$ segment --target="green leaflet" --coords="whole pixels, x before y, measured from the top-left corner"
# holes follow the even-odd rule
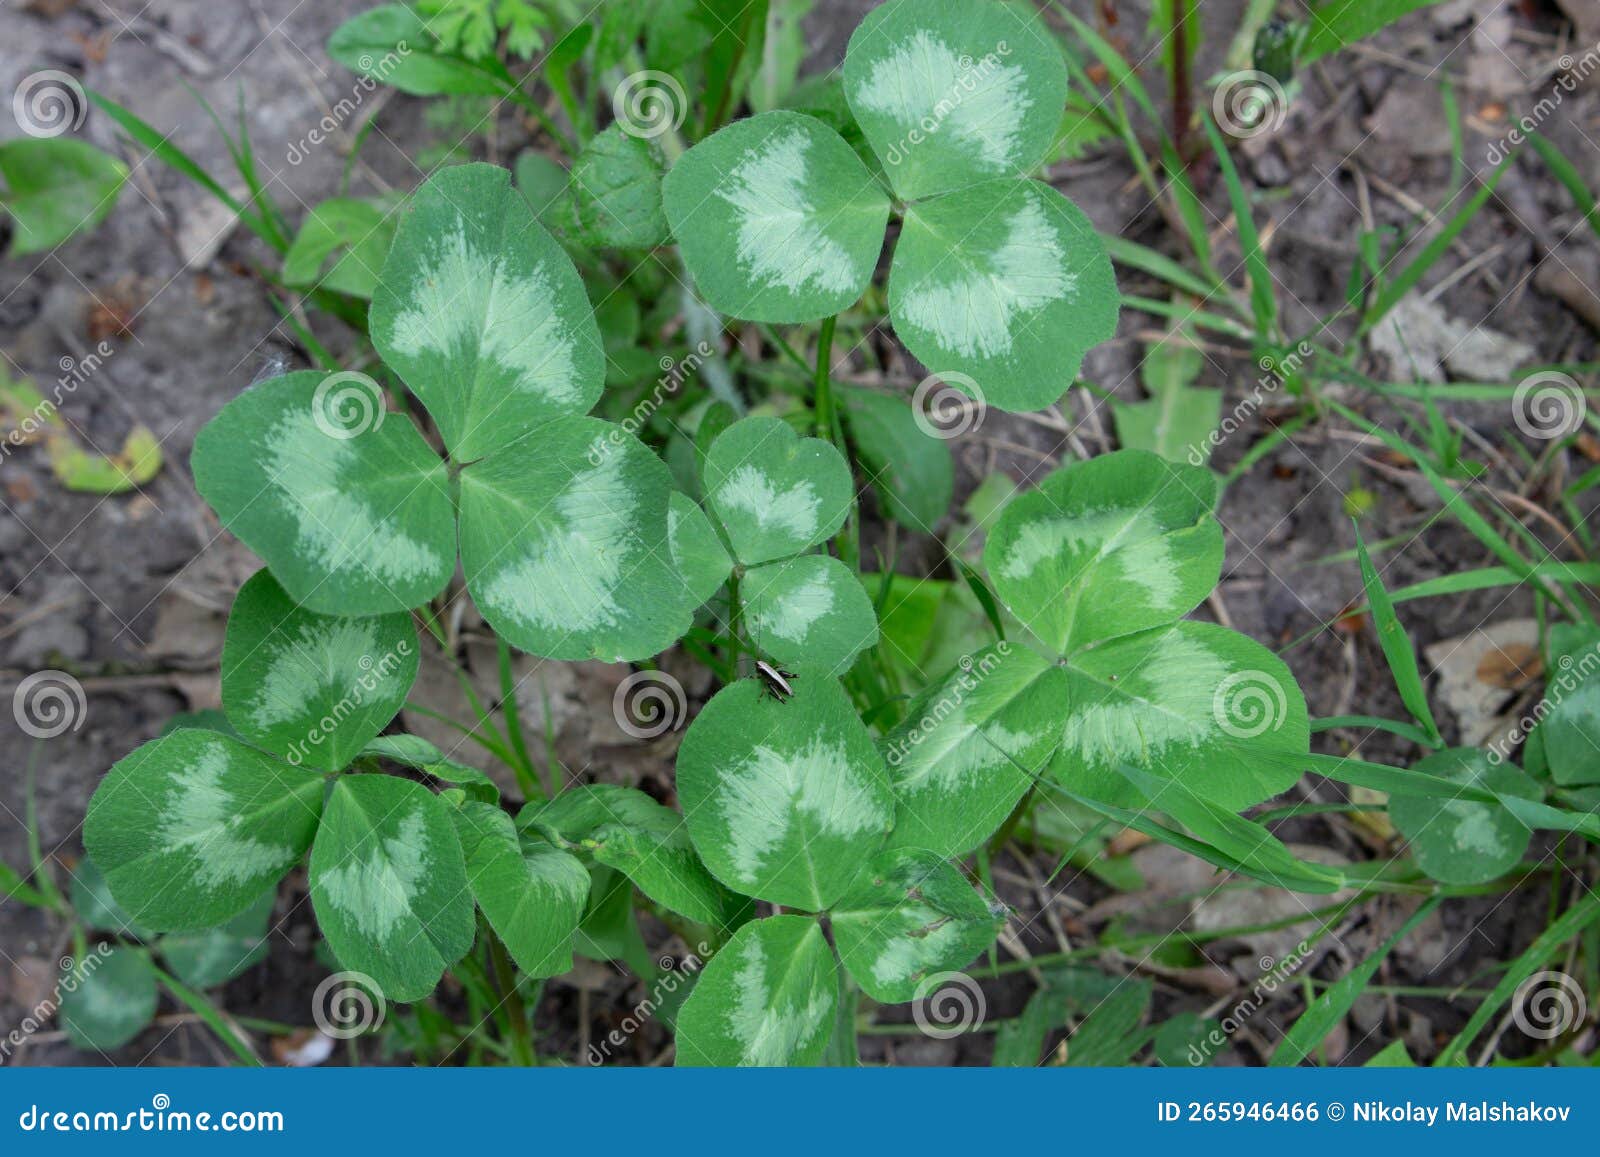
[[[1108,642],[1075,655],[1066,670],[1066,712],[1060,749],[1050,773],[1071,791],[1121,806],[1162,810],[1162,799],[1129,783],[1117,766],[1124,762],[1143,769],[1173,792],[1187,792],[1228,811],[1237,811],[1289,788],[1301,772],[1291,759],[1266,759],[1266,755],[1301,756],[1309,750],[1309,723],[1303,697],[1286,666],[1266,648],[1245,636],[1216,625],[1185,620]]]
[[[466,797],[483,802],[499,803],[499,789],[492,778],[477,768],[452,760],[428,740],[409,734],[395,734],[374,738],[361,750],[360,755],[388,759],[422,772],[437,780],[460,788]]]
[[[311,893],[318,921],[330,948],[344,966],[370,976],[386,999],[404,1002],[422,999],[433,990],[444,970],[470,950],[474,937],[473,908],[461,844],[446,805],[417,783],[380,775],[349,775],[335,781],[313,846],[310,865]]]
[[[883,242],[890,201],[867,168],[838,135],[811,116],[775,110],[733,123],[691,149],[667,175],[663,189],[667,218],[685,260],[705,301],[719,312],[759,321],[794,323],[812,321],[840,312],[858,300],[872,277]]]
[[[1204,354],[1192,341],[1192,334],[1176,324],[1168,336],[1148,347],[1141,368],[1141,380],[1151,400],[1137,403],[1112,402],[1113,412],[1119,440],[1124,448],[1147,450],[1173,461],[1202,466],[1209,460],[1215,430],[1220,419],[1221,391],[1192,388],[1204,364]]]
[[[393,204],[355,198],[330,198],[311,208],[284,257],[282,274],[285,285],[322,288],[370,300],[394,237],[396,226]],[[322,269],[335,254],[339,254],[325,274]]]
[[[942,855],[963,855],[995,831],[1010,813],[1061,742],[1060,721],[1068,682],[1063,670],[1027,648],[1003,641],[965,658],[947,677],[930,685],[909,707],[905,720],[881,741],[896,796],[896,820],[889,846],[927,849]]]
[[[101,1051],[115,1050],[133,1039],[154,1017],[158,997],[156,977],[147,951],[141,948],[115,947],[80,961],[62,977],[59,1018],[70,1042],[78,1049]]]
[[[901,397],[863,389],[834,386],[842,402],[847,428],[861,465],[889,517],[917,533],[931,533],[948,512],[954,489],[954,462],[948,442],[926,431],[911,406]]]
[[[1034,490],[1019,495],[1006,506],[987,541],[983,558],[998,596],[1049,649],[1065,655],[1090,642],[1124,635],[1172,621],[1196,607],[1214,587],[1221,573],[1223,546],[1221,529],[1211,514],[1216,500],[1216,478],[1203,468],[1173,464],[1145,451],[1121,451],[1054,471]]]
[[[480,610],[499,635],[519,648],[544,657],[564,659],[599,658],[609,662],[651,656],[665,649],[688,629],[696,602],[673,564],[667,541],[667,516],[672,487],[669,469],[653,453],[619,428],[592,418],[566,417],[549,423],[528,442],[466,467],[460,475],[460,547],[466,581]]]
[[[920,987],[929,976],[963,967],[989,947],[1004,919],[1005,907],[988,902],[943,857],[921,849],[901,848],[879,854],[829,913],[840,957],[850,974],[871,997],[883,1003],[908,1002],[923,994]]]
[[[511,84],[503,65],[492,59],[476,62],[441,51],[427,23],[407,5],[396,3],[372,8],[343,23],[327,41],[330,58],[369,79],[385,83],[412,95],[503,95]]]
[[[878,641],[878,622],[865,588],[846,565],[829,555],[813,554],[760,566],[747,571],[742,588],[745,621],[752,643],[782,666],[842,676],[860,652]]]
[[[649,898],[694,921],[720,928],[736,923],[748,904],[727,892],[707,870],[695,850],[683,817],[634,788],[598,784],[569,789],[544,804],[530,804],[517,819],[519,828],[536,830],[559,845],[593,857],[598,862],[621,872]]]
[[[1050,34],[1038,20],[1015,7],[978,0],[891,0],[869,13],[851,37],[843,69],[845,92],[856,118],[900,198],[911,200],[966,187],[991,178],[1023,176],[1042,160],[1059,125],[1068,87],[1066,68]]]
[[[222,984],[247,970],[267,956],[269,926],[276,898],[276,889],[264,893],[242,913],[217,928],[166,935],[158,941],[156,947],[167,965],[182,982],[195,988],[202,989]]]
[[[504,447],[553,418],[586,412],[599,397],[605,372],[601,341],[583,285],[566,253],[533,218],[527,202],[513,188],[507,170],[476,163],[443,170],[419,187],[400,226],[371,304],[372,341],[436,420],[454,460],[466,464]]]
[[[1119,442],[1126,448],[1151,451],[1173,462],[1205,462],[1210,454],[1210,436],[1221,420],[1221,390],[1199,389],[1182,386],[1138,403],[1113,402],[1113,413]]]
[[[570,208],[568,170],[555,160],[530,148],[518,154],[514,166],[514,184],[529,204],[540,223],[554,232],[563,213]]]
[[[1491,881],[1515,867],[1527,849],[1531,834],[1529,828],[1505,807],[1468,800],[1395,795],[1390,798],[1388,811],[1397,829],[1407,838],[1419,866],[1432,878],[1446,884],[1469,885]],[[1476,748],[1458,748],[1435,753],[1419,761],[1412,770],[1472,787],[1534,800],[1542,795],[1534,782],[1513,764],[1492,762],[1486,752]]]
[[[712,873],[737,892],[786,906],[819,911],[838,899],[859,871],[865,854],[880,846],[893,821],[893,798],[882,759],[840,685],[832,679],[810,674],[793,680],[794,696],[783,701],[767,693],[760,682],[746,679],[726,687],[707,704],[685,733],[677,760],[677,782],[681,804],[695,848]]]
[[[80,140],[68,137],[38,138],[25,136],[0,143],[0,210],[11,216],[14,230],[8,254],[17,256],[49,250],[79,232],[94,228],[110,212],[129,171],[121,161]]]
[[[1600,631],[1590,627],[1561,624],[1552,627],[1549,647],[1553,661],[1547,669],[1546,698],[1551,705],[1535,733],[1540,739],[1552,780],[1563,786],[1581,786],[1600,782],[1600,696]]]
[[[754,417],[743,419],[722,432],[712,444],[705,464],[704,478],[709,510],[721,521],[738,561],[749,566],[795,554],[833,535],[844,523],[854,493],[847,464],[836,448],[818,438],[801,438],[788,423],[776,418]]]
[[[818,1064],[831,1035],[838,996],[838,976],[833,956],[816,921],[804,917],[780,916],[747,922],[709,962],[679,1014],[676,1037],[678,1066],[801,1066]]]
[[[385,414],[379,388],[364,376],[295,372],[254,385],[225,406],[197,435],[191,462],[197,488],[228,528],[265,560],[292,599],[323,613],[368,615],[405,610],[424,603],[442,590],[454,570],[451,501],[445,467],[405,416]]]
[[[520,838],[510,816],[493,804],[469,801],[451,813],[461,840],[472,895],[523,974],[542,979],[571,970],[573,941],[591,889],[589,873],[576,858],[541,840]]]
[[[104,875],[92,859],[86,856],[72,873],[70,887],[70,900],[73,911],[85,927],[95,930],[138,939],[148,939],[148,933],[136,925],[113,896]]]
[[[1073,382],[1085,351],[1114,335],[1118,307],[1115,279],[1101,242],[1088,218],[1062,195],[1038,181],[997,180],[909,206],[889,277],[890,312],[899,339],[924,365],[988,403],[1009,410],[1035,410],[1055,403]],[[957,373],[971,377],[978,388],[965,387]]]
[[[651,142],[624,132],[620,126],[613,124],[589,141],[575,159],[570,172],[570,185],[578,225],[587,239],[604,246],[641,249],[654,247],[666,241],[669,232],[662,207],[663,166]]]
[[[398,713],[415,679],[420,659],[416,633],[408,614],[395,614],[364,618],[333,617],[302,609],[289,598],[268,570],[259,571],[241,587],[230,614],[222,660],[222,693],[229,720],[241,737],[298,765],[329,771],[342,770]]]
[[[243,911],[297,862],[311,842],[323,806],[323,776],[285,764],[217,732],[185,729],[148,742],[114,765],[92,797],[84,826],[84,846],[105,876],[116,899],[137,924],[159,931],[213,928]]]
[[[702,605],[716,593],[730,573],[733,563],[710,520],[695,501],[679,491],[670,494],[667,524],[668,542],[674,563],[683,578],[692,602],[697,606]]]

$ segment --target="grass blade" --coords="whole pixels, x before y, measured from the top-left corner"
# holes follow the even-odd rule
[[[1338,1022],[1348,1013],[1384,960],[1397,944],[1435,910],[1443,899],[1436,896],[1420,906],[1397,931],[1356,968],[1325,990],[1297,1020],[1273,1054],[1269,1065],[1276,1067],[1297,1065],[1308,1059]]]

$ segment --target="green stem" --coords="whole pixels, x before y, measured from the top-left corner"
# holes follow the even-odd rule
[[[817,427],[819,436],[831,442],[835,441],[834,418],[834,401],[832,393],[830,369],[832,348],[837,319],[836,314],[824,320],[820,330],[815,366],[815,384],[814,407]]]
[[[740,658],[744,651],[744,645],[742,639],[742,603],[740,595],[740,573],[737,566],[727,580],[729,608],[728,632],[731,654],[730,658],[734,679],[738,677]]]
[[[512,1058],[513,1063],[521,1067],[533,1067],[538,1063],[527,1011],[518,986],[516,972],[505,946],[498,936],[486,928],[495,981],[506,1006]]]

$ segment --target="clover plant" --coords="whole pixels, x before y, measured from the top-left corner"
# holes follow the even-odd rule
[[[1022,411],[1057,402],[1090,348],[1114,334],[1119,298],[1105,247],[1081,211],[1037,176],[1060,126],[1069,77],[1055,34],[1013,5],[984,0],[888,0],[855,30],[831,102],[825,94],[724,124],[710,113],[696,142],[573,118],[583,140],[567,172],[553,163],[445,167],[395,207],[346,197],[320,205],[286,251],[284,278],[357,300],[378,364],[287,373],[252,385],[224,407],[197,437],[191,464],[200,495],[266,566],[240,588],[228,621],[220,684],[225,720],[176,728],[115,764],[92,799],[83,840],[117,907],[178,968],[188,937],[255,935],[280,881],[303,863],[318,927],[333,958],[395,1003],[424,1001],[447,974],[513,1008],[511,1038],[530,1033],[523,992],[590,956],[653,972],[634,910],[647,910],[710,956],[688,999],[668,1012],[682,1064],[850,1063],[859,1002],[906,1003],[990,949],[1008,912],[984,884],[989,852],[1042,800],[1143,830],[1224,867],[1311,892],[1348,886],[1345,870],[1303,863],[1242,811],[1290,788],[1313,761],[1305,700],[1281,659],[1238,631],[1189,618],[1218,585],[1225,553],[1214,473],[1142,448],[1124,449],[1054,470],[982,520],[982,555],[952,552],[951,579],[896,575],[892,546],[866,571],[857,486],[876,488],[884,515],[911,531],[931,531],[951,504],[951,456],[898,395],[833,382],[835,329],[887,320],[912,356],[981,403]],[[516,802],[490,776],[393,724],[412,691],[423,648],[465,598],[509,654],[650,666],[679,642],[721,681],[682,734],[670,790],[520,777]],[[1516,864],[1532,826],[1553,824],[1533,780],[1476,752],[1441,751],[1419,764],[1392,817],[1436,880],[1481,881]],[[339,29],[330,51],[373,77],[375,59],[405,47],[381,79],[411,92],[506,93],[511,75],[489,49],[503,33],[515,51],[539,38],[541,9],[462,5],[443,35],[403,6],[380,7]],[[647,310],[655,327],[706,334],[710,394],[693,383],[661,413],[622,390]],[[721,331],[743,321],[803,368],[804,387],[754,402],[718,385]],[[898,667],[884,653],[907,640],[896,616],[926,588],[972,598],[960,650],[921,641]],[[1574,707],[1543,722],[1537,742],[1557,784],[1592,784],[1590,714]],[[124,959],[129,1025],[147,1018],[146,954]],[[713,36],[703,75],[734,76]],[[891,221],[895,239],[883,291],[875,283]],[[1004,1046],[1036,1057],[1043,1035]],[[915,669],[909,696],[892,672]]]

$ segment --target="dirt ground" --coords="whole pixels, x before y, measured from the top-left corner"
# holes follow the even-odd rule
[[[45,667],[72,671],[89,696],[82,727],[45,742],[28,739],[0,710],[0,860],[26,864],[27,783],[33,782],[41,844],[63,870],[76,863],[84,805],[104,771],[181,711],[215,706],[224,612],[255,559],[224,533],[196,494],[186,464],[196,430],[267,367],[304,362],[256,267],[268,256],[196,187],[119,139],[108,117],[91,111],[82,133],[128,158],[134,176],[105,225],[44,257],[0,261],[0,349],[11,372],[48,384],[104,337],[113,351],[63,406],[82,440],[112,450],[136,421],[160,438],[166,465],[140,492],[106,499],[63,492],[38,449],[0,458],[0,694]],[[1365,45],[1314,66],[1284,128],[1241,148],[1244,177],[1258,195],[1288,332],[1314,334],[1341,305],[1362,222],[1408,233],[1450,194],[1451,166],[1439,85],[1452,83],[1466,121],[1466,166],[1481,174],[1512,111],[1549,89],[1552,61],[1585,45],[1555,7],[1454,1],[1413,16]],[[224,143],[194,93],[231,123],[239,101],[274,195],[293,219],[338,188],[349,136],[290,163],[292,148],[354,82],[323,50],[328,34],[367,0],[81,0],[0,8],[0,92],[41,68],[61,68],[138,113],[213,172],[228,172]],[[1382,559],[1390,587],[1489,564],[1477,542],[1448,522],[1423,530],[1438,502],[1351,428],[1317,424],[1267,455],[1229,489],[1221,511],[1229,542],[1223,585],[1203,610],[1276,648],[1312,634],[1286,655],[1314,714],[1404,715],[1371,629],[1320,629],[1361,596],[1355,565],[1318,561],[1353,546],[1346,495],[1371,492],[1361,529],[1368,542],[1399,541]],[[1555,268],[1600,286],[1600,247],[1545,169],[1524,158],[1424,285],[1444,317],[1532,347],[1522,364],[1593,359],[1595,331],[1546,284]],[[522,715],[536,729],[549,719],[568,775],[669,785],[674,736],[643,745],[620,733],[605,707],[622,670],[533,661]],[[1381,975],[1387,984],[1464,985],[1543,928],[1549,895],[1536,888],[1506,898],[1450,905],[1393,956]],[[1075,453],[1115,445],[1107,408],[1075,390],[1054,425],[995,414],[956,446],[963,493],[996,468],[1025,481]],[[290,877],[268,959],[223,991],[230,1013],[309,1025],[309,990],[321,975],[302,877]],[[1056,171],[1056,183],[1103,228],[1177,255],[1169,225],[1150,205],[1121,149],[1102,147]],[[453,135],[410,97],[372,94],[384,103],[351,177],[355,192],[410,188]],[[621,973],[596,966],[568,985],[551,984],[540,1010],[547,1054],[573,1059],[639,996]],[[12,902],[0,906],[0,1029],[24,1015],[67,943],[47,918]],[[1530,616],[1528,595],[1491,592],[1410,604],[1401,613],[1417,644],[1446,667],[1474,630]],[[113,1057],[81,1057],[53,1032],[39,1033],[13,1063],[222,1062],[207,1031],[165,1006],[162,1023]],[[1471,1007],[1421,999],[1360,1005],[1346,1029],[1353,1061],[1398,1036],[1423,1056]],[[1159,319],[1125,311],[1119,337],[1090,355],[1083,377],[1130,400],[1139,397],[1138,360]],[[1540,128],[1600,187],[1596,96],[1569,93]],[[1369,903],[1339,932],[1321,975],[1349,967],[1405,917],[1404,903]],[[1054,952],[1057,940],[1026,872],[1013,864],[1001,883],[1028,951]],[[1224,412],[1249,395],[1260,375],[1250,349],[1210,346],[1200,384],[1225,391]],[[1049,889],[1053,909],[1088,938],[1114,898],[1089,878],[1063,878]],[[1210,869],[1155,846],[1140,850],[1152,900],[1204,887]],[[906,1037],[873,1038],[865,1054],[912,1064],[982,1059],[983,1046]],[[836,61],[865,3],[822,1],[809,18],[817,65]],[[1508,403],[1449,403],[1487,459],[1515,435]],[[1272,397],[1219,447],[1213,465],[1227,470],[1295,403]],[[1158,1010],[1202,1009],[1219,990],[1182,968],[1157,975]],[[1235,271],[1238,251],[1220,179],[1199,161],[1221,268]],[[1221,69],[1236,3],[1204,4],[1201,79]],[[528,138],[526,126],[506,112],[467,146],[471,155],[507,162]],[[1376,854],[1341,826],[1306,820],[1280,835],[1356,859]],[[1397,741],[1343,732],[1318,737],[1319,748],[1385,759],[1405,756]],[[1339,396],[1374,420],[1400,429],[1400,409],[1338,384]],[[1156,911],[1153,926],[1260,920],[1241,908],[1229,914]],[[1138,46],[1149,14],[1140,3],[1116,3],[1118,40]],[[991,1016],[1014,1015],[1031,987],[1020,977],[991,992]],[[1231,955],[1255,958],[1262,945],[1221,943],[1204,967],[1229,975]],[[448,707],[450,676],[425,669],[421,691]],[[1333,801],[1340,791],[1308,777],[1294,798]],[[1362,364],[1374,377],[1389,377],[1388,357],[1369,349]],[[1158,294],[1146,278],[1121,270],[1124,292]],[[636,1062],[656,1059],[661,1042],[642,1033]],[[468,654],[492,681],[492,645]],[[1339,347],[1353,327],[1341,322],[1318,338]],[[1440,723],[1454,736],[1465,724],[1445,705]],[[1475,378],[1473,366],[1450,364],[1451,378]],[[319,322],[319,336],[338,346],[337,327]]]

